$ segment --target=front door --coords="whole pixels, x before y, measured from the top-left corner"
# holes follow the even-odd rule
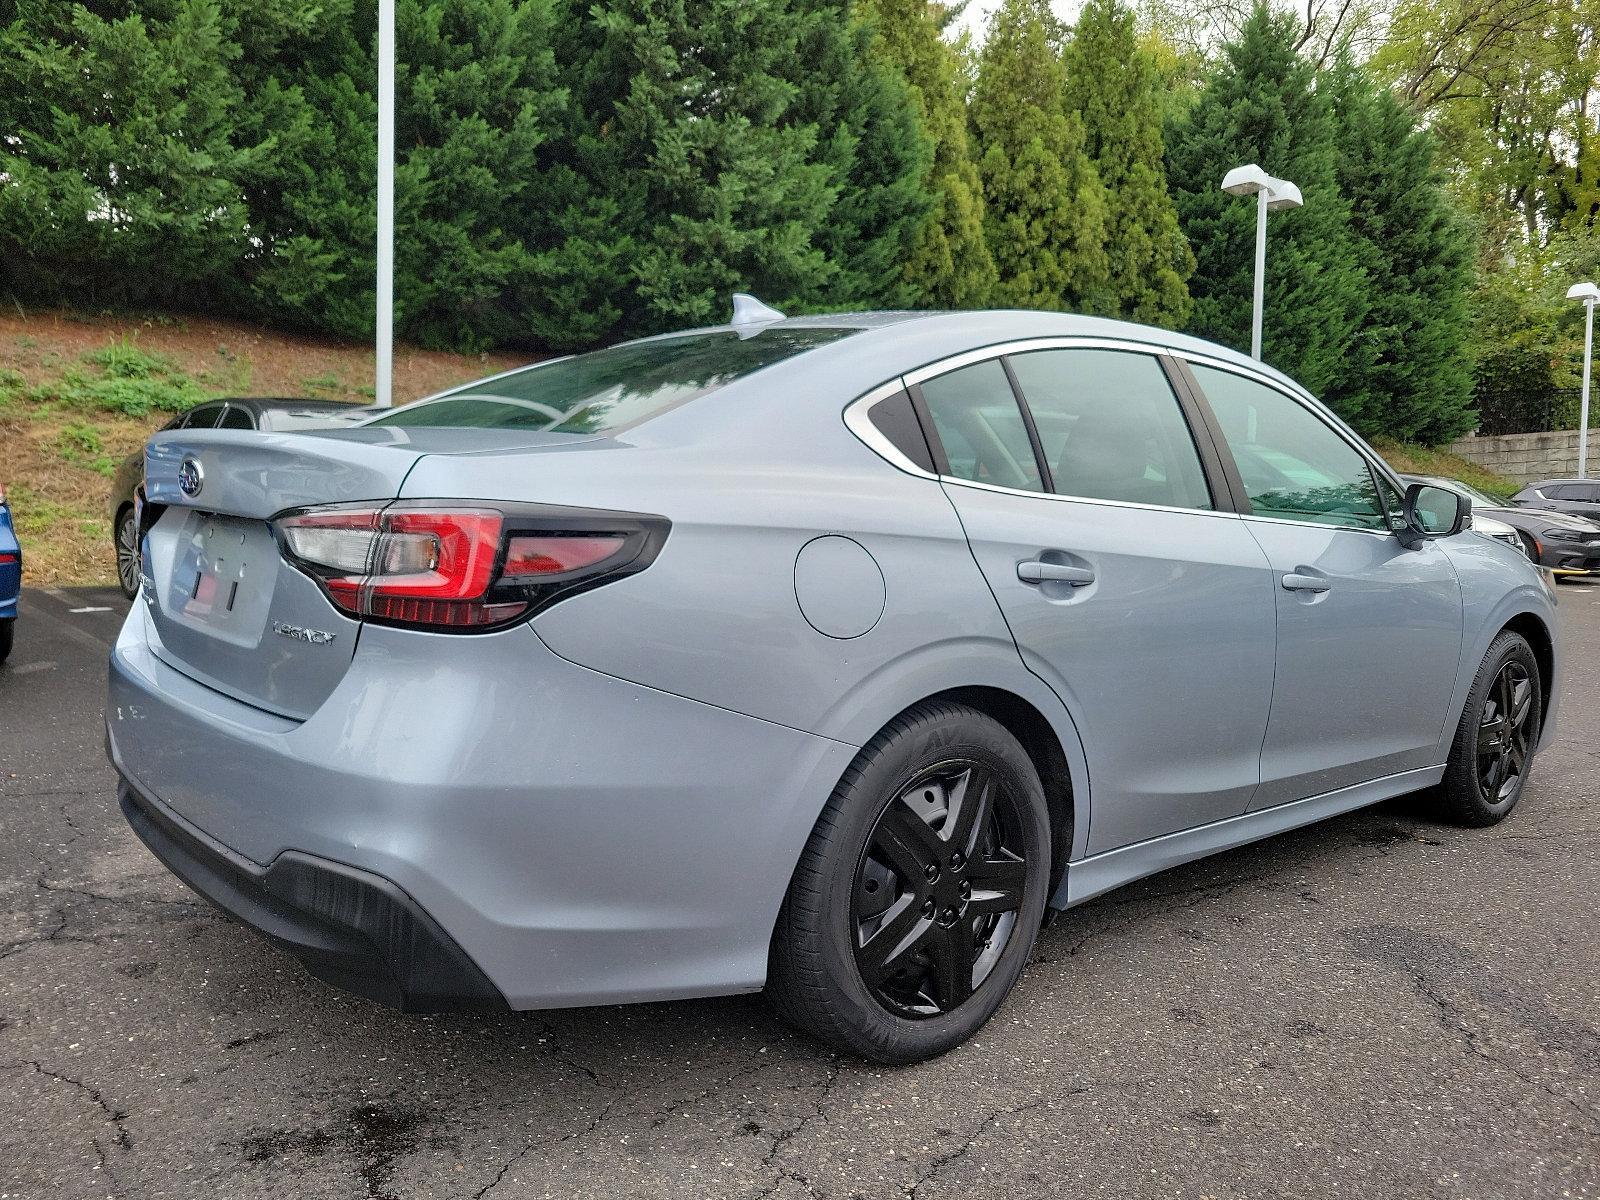
[[[1421,767],[1435,766],[1455,684],[1464,622],[1460,588],[1451,560],[1435,542],[1407,551],[1389,531],[1393,500],[1379,492],[1387,487],[1350,441],[1295,397],[1239,374],[1194,363],[1193,369],[1232,453],[1252,509],[1244,523],[1271,561],[1278,617],[1278,655],[1271,714],[1262,753],[1262,784],[1251,808],[1264,808]]]
[[[1055,689],[1075,720],[1087,756],[1091,811],[1087,848],[1094,853],[1240,814],[1249,806],[1259,781],[1259,752],[1268,717],[1274,658],[1274,597],[1266,557],[1237,514],[1216,509],[1188,425],[1158,361],[1148,354],[1098,349],[1048,349],[1013,355],[1006,360],[1028,407],[1020,409],[1003,363],[989,359],[921,382],[921,399],[941,442],[946,489],[1028,667]]]

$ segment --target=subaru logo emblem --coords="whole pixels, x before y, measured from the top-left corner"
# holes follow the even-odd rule
[[[203,472],[200,462],[193,458],[185,458],[178,468],[177,477],[179,488],[186,497],[192,498],[198,496],[203,486]]]

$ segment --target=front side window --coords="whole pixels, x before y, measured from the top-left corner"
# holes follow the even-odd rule
[[[1255,515],[1320,524],[1373,529],[1389,528],[1373,474],[1364,458],[1346,441],[1304,405],[1284,393],[1243,376],[1197,364],[1191,366],[1219,422]]]
[[[618,431],[781,361],[854,333],[851,328],[778,326],[757,332],[719,331],[640,341],[539,365],[473,385],[439,398],[406,406],[367,422],[376,426],[501,428],[592,435]]]
[[[1042,490],[1041,475],[1021,411],[1003,366],[997,360],[988,360],[926,380],[919,387],[948,462],[948,474],[957,478],[1011,488],[1034,491]]]
[[[223,406],[205,406],[192,410],[185,419],[182,427],[186,429],[211,429],[216,427],[224,411]]]
[[[1148,354],[1098,349],[1060,349],[1021,353],[1009,359],[1037,431],[1044,458],[1051,468],[1055,491],[1063,495],[1195,509],[1211,509],[1213,504],[1190,430],[1159,362]]]

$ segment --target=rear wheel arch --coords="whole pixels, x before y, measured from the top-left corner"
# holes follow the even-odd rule
[[[1078,823],[1075,807],[1078,798],[1071,779],[1071,771],[1066,749],[1050,720],[1030,700],[1003,688],[985,685],[958,686],[922,697],[897,713],[866,741],[869,741],[913,709],[941,701],[957,703],[973,709],[995,720],[1019,741],[1031,760],[1042,784],[1050,812],[1052,855],[1050,890],[1052,896],[1063,880]]]

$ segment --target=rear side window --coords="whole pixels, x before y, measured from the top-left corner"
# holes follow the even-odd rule
[[[1042,490],[1041,476],[1022,413],[1003,366],[996,360],[988,360],[926,380],[919,387],[948,463],[948,474],[957,478],[1011,488],[1036,491]]]
[[[377,426],[502,428],[599,435],[625,428],[793,356],[848,336],[854,329],[777,326],[758,331],[700,333],[632,343],[539,365],[485,381],[437,399],[409,405],[368,422]]]
[[[1060,349],[1017,354],[1009,360],[1031,414],[1058,493],[1071,496],[1197,509],[1214,507],[1191,432],[1159,362],[1147,354],[1096,349]]]
[[[1364,458],[1343,438],[1303,404],[1284,393],[1243,376],[1197,364],[1191,366],[1214,411],[1236,463],[1254,514],[1309,523],[1387,530],[1388,523],[1373,474]]]
[[[230,406],[225,410],[223,418],[218,427],[223,429],[252,430],[254,426],[249,412],[239,407]]]

